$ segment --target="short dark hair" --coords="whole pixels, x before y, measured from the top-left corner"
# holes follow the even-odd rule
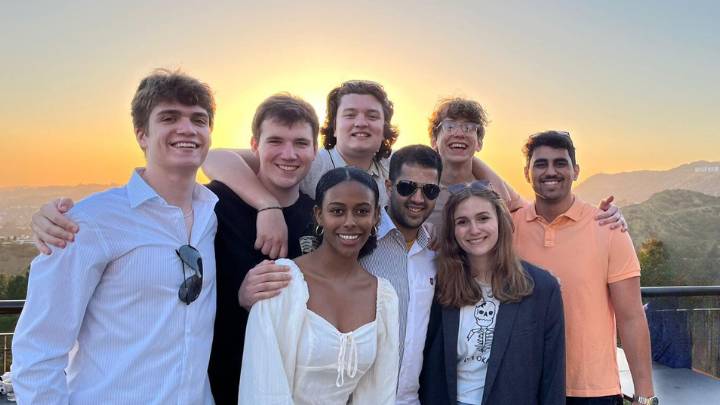
[[[374,206],[376,211],[380,210],[379,203],[379,189],[377,184],[367,172],[353,167],[339,167],[330,170],[321,177],[316,186],[315,203],[317,207],[322,208],[326,192],[331,188],[342,182],[350,181],[354,181],[363,185],[371,190],[374,196]],[[373,231],[359,253],[359,258],[363,257],[371,253],[377,245],[377,235]],[[318,235],[318,242],[322,243],[322,235]]]
[[[149,75],[141,80],[131,103],[131,113],[135,130],[146,129],[151,112],[156,105],[162,102],[177,102],[184,105],[191,106],[197,105],[206,110],[209,120],[209,127],[212,128],[214,123],[215,103],[212,91],[208,85],[178,70],[156,69]]]
[[[337,140],[335,133],[338,110],[342,97],[349,94],[371,95],[379,101],[382,106],[384,118],[383,139],[382,143],[374,158],[378,160],[389,157],[391,153],[393,145],[397,139],[399,132],[391,123],[394,112],[394,105],[389,99],[383,87],[378,83],[372,81],[360,80],[347,81],[330,91],[327,97],[327,110],[325,122],[320,130],[323,136],[323,145],[325,149],[331,149],[336,146]]]
[[[252,135],[255,141],[260,141],[261,126],[264,121],[268,119],[276,120],[280,124],[290,127],[297,123],[307,122],[311,127],[313,135],[313,143],[317,145],[317,139],[319,128],[319,121],[316,113],[311,104],[299,97],[284,92],[272,95],[263,101],[257,108],[252,123]]]
[[[394,183],[401,173],[403,165],[415,165],[427,168],[437,169],[439,181],[442,173],[442,161],[440,155],[433,149],[425,145],[418,144],[403,147],[392,154],[389,167],[389,179]]]
[[[566,149],[571,159],[573,166],[577,164],[576,159],[575,148],[571,138],[569,132],[564,131],[548,130],[531,135],[528,139],[522,150],[526,158],[526,165],[528,165],[535,149],[541,146],[547,146],[556,149]]]
[[[477,136],[478,140],[483,140],[485,133],[485,128],[488,123],[487,113],[479,103],[472,100],[455,97],[441,99],[436,106],[429,120],[429,135],[432,141],[436,139],[440,130],[438,126],[442,121],[448,118],[453,119],[464,119],[468,121],[479,125]]]

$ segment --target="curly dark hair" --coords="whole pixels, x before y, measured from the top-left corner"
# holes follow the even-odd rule
[[[571,159],[573,166],[577,165],[576,158],[576,150],[569,133],[565,131],[548,130],[531,135],[528,139],[522,150],[526,158],[526,165],[528,165],[531,159],[534,150],[541,146],[548,146],[555,149],[566,149]]]
[[[378,83],[372,81],[360,80],[353,80],[347,81],[330,91],[327,97],[327,113],[325,121],[320,131],[323,136],[323,145],[325,149],[331,149],[336,146],[337,140],[335,133],[338,110],[342,97],[349,94],[357,94],[370,95],[376,98],[382,106],[384,118],[383,140],[379,149],[374,158],[377,161],[389,157],[392,151],[392,146],[396,142],[399,132],[397,128],[390,123],[394,113],[394,105],[389,99],[383,87]]]

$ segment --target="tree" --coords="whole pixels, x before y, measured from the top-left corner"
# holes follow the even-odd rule
[[[644,241],[639,250],[638,255],[642,271],[641,276],[641,285],[646,286],[665,286],[678,285],[682,284],[681,277],[674,272],[670,265],[670,256],[663,242],[655,238]]]

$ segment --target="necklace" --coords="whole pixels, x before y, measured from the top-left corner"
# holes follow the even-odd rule
[[[190,210],[187,214],[183,211],[184,218],[186,219],[192,216],[194,212],[194,208],[192,206]]]

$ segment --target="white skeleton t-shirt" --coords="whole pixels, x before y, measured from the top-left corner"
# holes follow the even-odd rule
[[[481,404],[485,382],[487,367],[491,351],[495,326],[500,303],[492,294],[491,286],[480,284],[484,298],[475,305],[463,307],[460,311],[460,316],[457,347],[457,401],[470,404]]]

